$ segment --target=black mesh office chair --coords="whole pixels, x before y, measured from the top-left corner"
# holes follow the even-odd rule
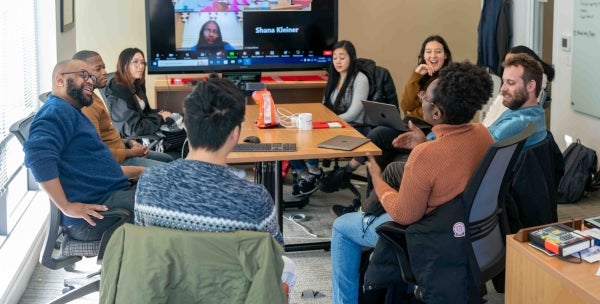
[[[130,217],[130,213],[127,209],[116,208],[103,212],[99,212],[106,218],[115,218],[115,222],[103,235],[101,241],[91,241],[85,242],[71,239],[67,235],[61,225],[62,214],[53,202],[49,200],[50,208],[50,212],[49,225],[45,240],[40,257],[40,263],[44,266],[50,269],[55,270],[62,268],[68,271],[73,271],[75,268],[75,263],[79,261],[84,257],[90,257],[97,256],[97,263],[101,264],[102,259],[105,247],[113,231],[119,226],[127,221]],[[84,278],[65,279],[63,291],[64,295],[49,303],[66,303],[99,290],[100,271],[88,275]],[[34,113],[10,126],[9,131],[22,143],[28,138],[30,125],[34,117]]]
[[[469,293],[469,301],[479,302],[487,292],[485,285],[491,279],[497,292],[504,292],[505,245],[505,237],[509,230],[504,201],[513,178],[515,165],[526,140],[535,130],[535,125],[530,124],[526,129],[514,137],[495,143],[490,146],[460,197],[439,207],[418,222],[405,227],[393,222],[388,222],[375,229],[380,236],[380,241],[393,248],[400,268],[398,274],[406,284],[415,285],[414,294],[419,301],[432,302],[442,299],[449,299],[449,293],[458,291],[462,297]],[[456,244],[456,250],[450,249],[440,252],[431,253],[437,242],[449,242]],[[368,269],[365,278],[365,287],[368,291],[370,286],[381,286],[380,282],[372,282]],[[457,228],[456,223],[465,223],[464,237],[455,237],[462,232]],[[455,216],[447,216],[453,212]]]

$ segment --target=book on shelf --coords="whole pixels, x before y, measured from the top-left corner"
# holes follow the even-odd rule
[[[550,226],[545,227],[529,232],[529,241],[533,244],[561,256],[567,256],[593,246],[593,242],[591,237],[574,232],[574,229],[562,224],[555,224]]]

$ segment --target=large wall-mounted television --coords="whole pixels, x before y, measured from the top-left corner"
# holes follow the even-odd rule
[[[146,0],[146,24],[148,73],[153,74],[233,72],[256,71],[282,71],[326,69],[331,61],[332,49],[338,38],[338,23],[337,0],[264,0],[260,1],[242,0]]]

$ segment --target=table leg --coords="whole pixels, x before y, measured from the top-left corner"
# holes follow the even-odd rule
[[[283,199],[283,184],[281,172],[281,161],[276,161],[274,162],[261,162],[257,164],[257,168],[260,182],[262,183],[271,195],[277,208],[278,222],[282,236],[283,234],[283,210],[286,203]],[[330,250],[330,244],[329,240],[324,242],[294,244],[285,244],[285,252],[315,250],[321,249],[326,250]]]

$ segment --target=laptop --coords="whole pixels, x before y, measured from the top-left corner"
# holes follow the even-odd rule
[[[365,113],[369,120],[371,125],[380,126],[385,126],[400,131],[408,131],[409,129],[407,121],[403,120],[401,114],[396,106],[379,102],[366,100],[362,100],[363,105]],[[416,122],[411,119],[416,126],[420,128],[430,128],[431,126],[424,124],[426,123]]]
[[[318,144],[317,146],[320,148],[324,148],[340,150],[350,151],[370,141],[370,139],[363,137],[356,137],[343,135],[339,135]]]

